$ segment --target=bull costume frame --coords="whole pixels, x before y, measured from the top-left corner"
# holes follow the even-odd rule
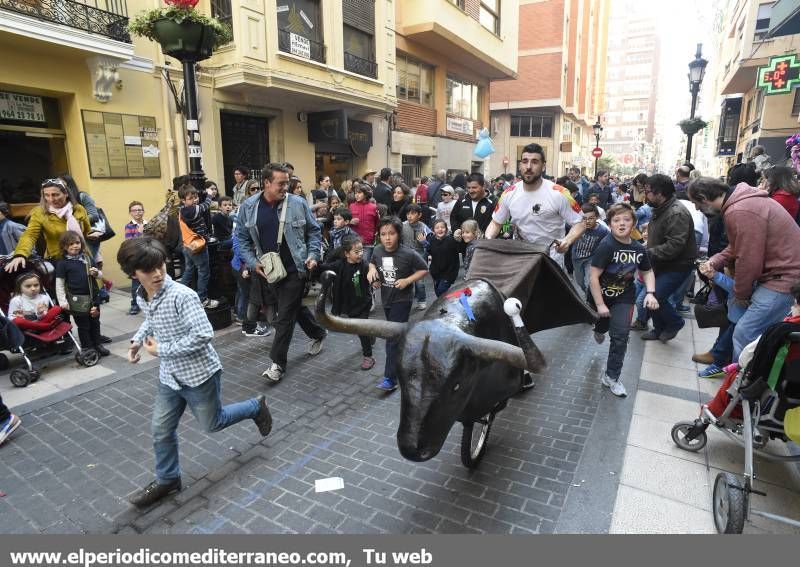
[[[523,389],[524,372],[536,373],[545,366],[545,359],[529,335],[538,331],[579,323],[593,323],[598,317],[580,297],[563,271],[540,247],[521,241],[484,240],[479,242],[474,254],[468,279],[453,287],[430,305],[420,321],[403,323],[369,319],[346,319],[327,314],[325,305],[335,274],[327,271],[323,276],[323,290],[316,303],[317,321],[330,330],[359,335],[399,339],[397,371],[401,390],[401,407],[397,438],[399,451],[407,460],[425,461],[437,456],[456,420],[462,423],[461,461],[466,467],[475,468],[485,453],[489,432],[496,413],[506,407],[509,399]]]

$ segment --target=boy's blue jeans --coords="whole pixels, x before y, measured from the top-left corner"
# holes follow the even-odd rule
[[[167,484],[181,477],[179,462],[177,428],[187,405],[205,432],[215,432],[246,419],[254,419],[259,411],[258,400],[254,398],[249,400],[223,406],[221,400],[221,370],[217,370],[207,381],[195,387],[185,387],[180,390],[173,390],[159,381],[152,420],[152,432],[155,456],[157,482]]]
[[[414,295],[417,303],[422,303],[426,302],[426,291],[424,281],[420,280],[414,281]]]
[[[608,306],[610,311],[610,318],[600,318],[595,325],[595,332],[602,333],[609,332],[610,341],[606,371],[606,375],[615,382],[620,377],[626,352],[630,329],[630,323],[633,305],[628,303],[616,303]]]
[[[197,278],[196,292],[202,302],[208,297],[208,286],[210,275],[209,256],[207,246],[199,253],[193,254],[185,248],[183,249],[184,261],[184,271],[179,282],[191,288],[195,275]]]
[[[682,317],[676,312],[675,308],[668,300],[675,292],[686,280],[691,270],[677,272],[663,272],[656,275],[656,285],[655,294],[659,304],[659,309],[651,312],[650,313],[654,326],[654,331],[656,335],[666,332],[673,332],[682,329],[685,323]]]
[[[591,257],[580,259],[575,259],[574,256],[572,260],[573,268],[573,276],[575,281],[583,292],[587,294],[588,288],[588,272],[591,265]]]

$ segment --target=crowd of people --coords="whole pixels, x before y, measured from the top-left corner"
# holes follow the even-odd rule
[[[427,281],[438,298],[468,275],[473,252],[481,239],[523,240],[546,254],[572,278],[574,288],[599,315],[593,334],[599,344],[610,338],[606,369],[600,381],[618,398],[628,395],[621,377],[630,331],[641,332],[642,340],[673,341],[685,325],[698,276],[713,288],[702,301],[725,307],[728,321],[707,353],[697,353],[692,359],[706,365],[699,376],[713,379],[767,328],[785,318],[794,302],[792,287],[800,281],[800,236],[797,177],[793,168],[740,164],[731,169],[726,180],[704,177],[689,163],[678,167],[672,176],[658,174],[619,178],[598,170],[592,182],[575,166],[557,180],[547,175],[544,148],[531,143],[522,150],[517,177],[507,173],[490,180],[480,173],[438,174],[409,180],[387,167],[345,180],[336,188],[328,175],[319,175],[312,189],[296,176],[290,163],[269,163],[255,176],[243,165],[234,169],[235,184],[225,196],[211,180],[198,190],[187,176],[175,178],[166,207],[147,224],[143,203],[132,201],[117,262],[131,279],[131,316],[144,312],[145,320],[131,341],[127,359],[137,363],[142,350],[160,358],[160,376],[153,417],[156,480],[130,499],[137,506],[148,506],[181,487],[176,430],[181,415],[188,405],[206,430],[213,432],[245,419],[253,419],[262,435],[268,435],[272,423],[264,396],[223,407],[220,399],[222,365],[211,343],[214,334],[205,311],[221,307],[209,294],[210,269],[209,242],[232,253],[230,265],[238,284],[232,315],[246,337],[263,337],[274,333],[264,378],[276,384],[288,375],[288,350],[297,323],[308,338],[308,355],[320,354],[327,334],[303,301],[310,283],[326,271],[334,271],[332,313],[366,319],[379,303],[386,321],[407,322],[413,310],[428,309]],[[42,200],[25,227],[14,224],[0,202],[0,250],[14,257],[4,265],[7,272],[24,270],[40,234],[45,242],[44,258],[55,262],[56,302],[47,302],[43,282],[26,271],[20,273],[11,318],[25,328],[49,328],[65,311],[74,316],[82,346],[106,355],[99,323],[98,281],[101,277],[100,233],[91,211],[95,205],[74,186],[74,180],[62,176],[42,183]],[[397,339],[387,339],[384,372],[376,387],[389,393],[397,388]],[[0,444],[19,426],[21,420],[0,403]],[[375,366],[374,339],[360,336],[362,371]],[[184,258],[180,282],[171,279],[165,264],[173,257]],[[79,307],[70,297],[87,297],[89,304]]]

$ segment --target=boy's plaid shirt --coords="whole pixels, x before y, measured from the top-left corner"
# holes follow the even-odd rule
[[[165,275],[163,287],[155,295],[150,302],[146,301],[144,286],[140,287],[137,296],[137,303],[147,317],[131,341],[140,346],[148,335],[154,337],[158,344],[158,356],[160,360],[159,380],[165,385],[174,390],[179,390],[183,387],[195,387],[203,383],[222,367],[219,357],[211,344],[214,332],[198,296],[194,291]]]

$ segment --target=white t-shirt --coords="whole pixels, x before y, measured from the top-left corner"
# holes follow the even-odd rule
[[[554,240],[562,240],[565,235],[565,224],[573,225],[582,221],[582,215],[572,209],[566,197],[553,188],[555,183],[543,178],[540,187],[533,191],[525,191],[521,180],[513,188],[503,193],[492,216],[493,220],[499,224],[506,222],[509,216],[518,229],[518,234],[521,239],[548,248]]]
[[[24,295],[17,295],[11,298],[9,305],[9,315],[13,318],[15,312],[22,311],[24,316],[30,317],[35,315],[38,320],[43,317],[49,307],[49,296],[40,294],[31,299]],[[41,313],[39,313],[40,306],[44,305],[45,310]]]
[[[443,201],[438,204],[437,209],[436,220],[444,220],[446,223],[449,230],[451,226],[450,221],[451,214],[455,204],[455,200],[451,200],[448,204]]]

